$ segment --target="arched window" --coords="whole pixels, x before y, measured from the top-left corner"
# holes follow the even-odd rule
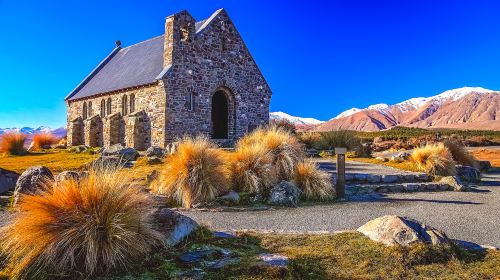
[[[128,106],[127,95],[123,95],[122,98],[122,115],[125,116],[128,114]]]
[[[93,112],[92,103],[93,102],[89,101],[88,108],[88,116],[91,117],[93,116]]]
[[[106,109],[105,100],[103,99],[101,100],[100,111],[101,117],[105,117],[106,115]]]
[[[133,94],[131,94],[130,99],[130,113],[136,112],[135,111],[135,95]]]
[[[87,104],[85,101],[83,104],[82,112],[82,116],[84,120],[87,119],[87,112],[88,114],[87,108]]]
[[[107,102],[106,106],[107,104],[107,115],[110,115],[111,113],[112,104],[111,103],[111,98],[108,98]]]

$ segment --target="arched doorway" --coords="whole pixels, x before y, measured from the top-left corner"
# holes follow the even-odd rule
[[[229,108],[228,99],[224,91],[220,90],[217,90],[212,97],[212,107],[211,111],[212,131],[212,139],[227,139],[229,130],[228,123],[229,125]]]

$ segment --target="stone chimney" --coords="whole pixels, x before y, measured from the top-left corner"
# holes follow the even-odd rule
[[[195,34],[195,20],[185,9],[184,11],[177,13],[166,18],[165,26],[164,49],[164,67],[167,67],[171,65],[177,56],[181,54],[184,47],[192,42]]]

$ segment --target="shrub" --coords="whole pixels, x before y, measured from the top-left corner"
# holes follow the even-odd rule
[[[272,158],[268,150],[266,150],[262,145],[246,145],[238,148],[232,156],[231,159],[229,168],[231,172],[232,182],[237,190],[250,193],[260,193],[270,187],[276,180],[273,168]]]
[[[158,180],[152,187],[153,192],[166,195],[170,198],[175,199],[185,207],[190,208],[193,204],[212,201],[227,190],[228,182],[228,171],[225,164],[226,157],[223,151],[219,149],[205,137],[200,136],[195,138],[186,137],[181,140],[178,146],[177,151],[166,158]]]
[[[260,128],[247,135],[239,140],[236,146],[238,150],[246,146],[257,145],[268,151],[272,159],[273,166],[278,180],[287,180],[292,178],[296,165],[305,158],[304,146],[298,140],[294,135],[278,127],[270,127],[266,129]]]
[[[479,168],[479,166],[477,162],[473,156],[466,148],[460,140],[454,139],[448,139],[443,142],[445,147],[450,151],[453,159],[456,163],[463,165]]]
[[[16,132],[9,132],[2,134],[0,137],[0,152],[3,153],[14,155],[21,155],[26,154],[26,150],[24,146],[26,139],[26,135]]]
[[[140,189],[130,185],[120,172],[109,171],[102,173],[93,171],[79,182],[73,180],[53,181],[47,182],[45,190],[38,195],[24,195],[18,203],[18,211],[11,222],[1,229],[0,247],[7,255],[7,270],[13,278],[22,278],[37,279],[36,275],[45,269],[55,273],[70,275],[75,271],[89,275],[99,274],[117,266],[125,265],[146,256],[155,245],[161,244],[161,236],[152,225],[153,203],[147,194],[141,193]]]
[[[58,143],[59,139],[52,134],[53,133],[44,132],[42,133],[38,133],[34,135],[32,145],[32,149],[36,151],[43,149],[51,145]]]
[[[290,121],[286,119],[274,119],[270,121],[270,126],[273,127],[279,128],[283,130],[287,131],[293,134],[297,133],[296,132],[296,128],[295,124]]]
[[[297,164],[295,172],[293,179],[293,183],[301,190],[304,196],[308,199],[318,199],[322,200],[332,198],[333,196],[333,187],[330,175],[326,172],[322,171],[317,168],[316,164],[310,161],[304,161]]]
[[[410,157],[411,161],[414,162],[418,170],[425,172],[432,175],[448,176],[456,174],[455,164],[451,152],[445,146],[442,142],[437,144],[430,144],[423,147],[414,149],[414,150]]]
[[[360,148],[362,146],[361,141],[354,131],[347,131],[335,131],[325,132],[321,134],[321,139],[322,145],[324,149],[332,149],[335,147],[345,147],[351,150],[355,150]]]
[[[300,141],[305,144],[307,148],[311,148],[320,149],[321,147],[321,134],[317,132],[307,131],[309,132],[304,132],[299,134],[298,136]]]

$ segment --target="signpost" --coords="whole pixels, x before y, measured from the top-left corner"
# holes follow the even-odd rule
[[[335,152],[337,159],[337,163],[336,167],[337,173],[337,179],[335,187],[336,189],[336,194],[337,198],[343,198],[345,195],[345,182],[346,184],[345,177],[345,155],[348,149],[344,148],[340,148],[335,147]]]

